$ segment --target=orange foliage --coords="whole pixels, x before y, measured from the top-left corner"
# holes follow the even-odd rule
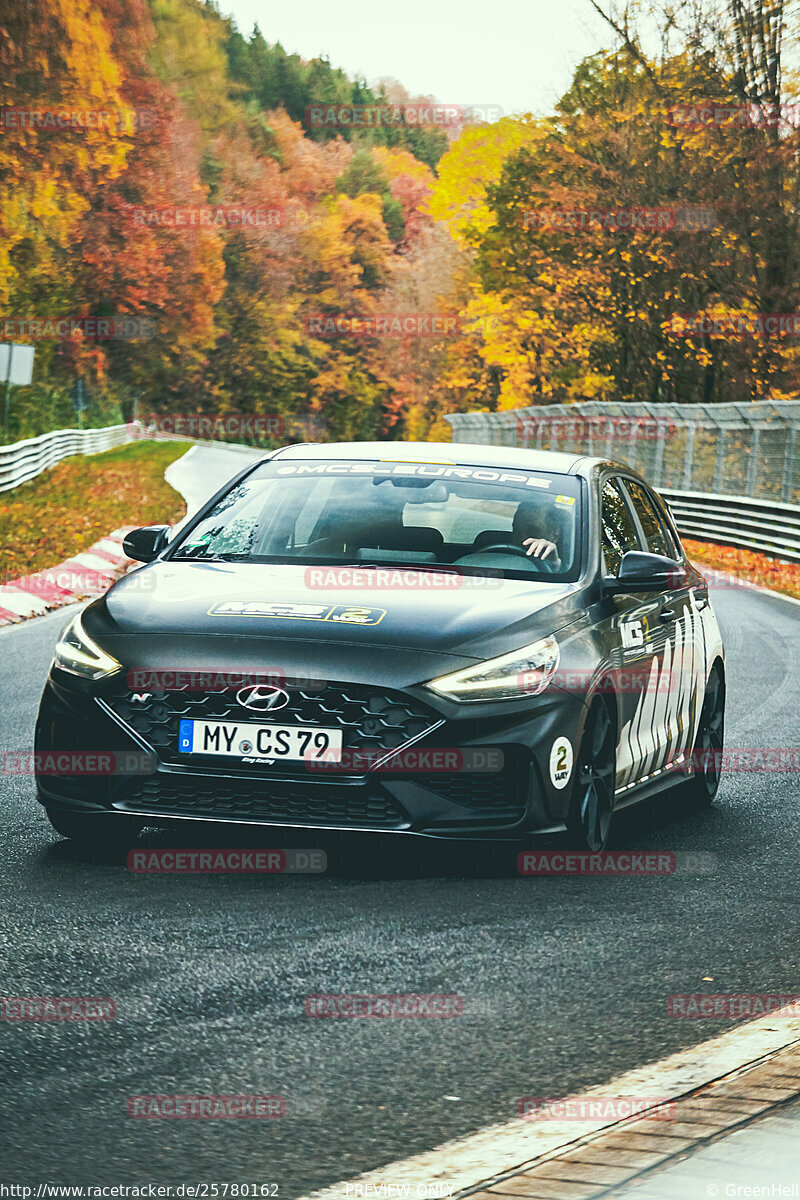
[[[706,566],[729,573],[739,579],[800,599],[800,564],[795,564],[744,549],[700,542],[683,538],[683,543],[690,559],[701,567]]]

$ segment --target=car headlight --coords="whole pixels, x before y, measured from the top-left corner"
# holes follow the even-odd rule
[[[89,636],[83,627],[79,613],[70,623],[63,632],[55,648],[53,665],[62,670],[87,680],[95,681],[113,674],[121,669],[121,663],[101,649]]]
[[[557,669],[561,657],[555,637],[549,636],[518,650],[428,682],[426,686],[441,695],[460,701],[479,701],[512,699],[541,694],[550,683]]]

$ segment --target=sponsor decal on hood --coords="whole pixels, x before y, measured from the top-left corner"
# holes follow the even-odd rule
[[[253,601],[223,601],[215,604],[208,611],[208,615],[236,615],[299,620],[329,621],[361,626],[378,625],[386,614],[386,609],[347,605],[322,605],[295,603],[276,603]]]

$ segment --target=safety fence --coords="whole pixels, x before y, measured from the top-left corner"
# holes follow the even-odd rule
[[[454,441],[538,448],[602,456],[627,464],[646,476],[655,487],[707,493],[728,494],[800,503],[800,401],[710,405],[690,404],[635,404],[603,402],[543,406],[492,413],[449,414]]]
[[[668,500],[681,532],[700,539],[757,550],[793,561],[800,561],[800,401],[716,405],[680,404],[671,405],[592,402],[570,405],[550,405],[493,413],[449,414],[454,442],[512,446],[600,456],[630,466],[645,476]]]

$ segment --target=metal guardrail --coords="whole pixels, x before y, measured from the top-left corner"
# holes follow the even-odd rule
[[[698,540],[761,552],[788,561],[800,563],[800,506],[774,503],[743,496],[724,496],[661,488],[659,492],[668,503],[681,534]]]
[[[0,492],[7,491],[35,477],[49,467],[69,456],[94,454],[134,440],[130,425],[117,425],[100,429],[86,430],[73,429],[56,431],[9,445],[0,447]]]

